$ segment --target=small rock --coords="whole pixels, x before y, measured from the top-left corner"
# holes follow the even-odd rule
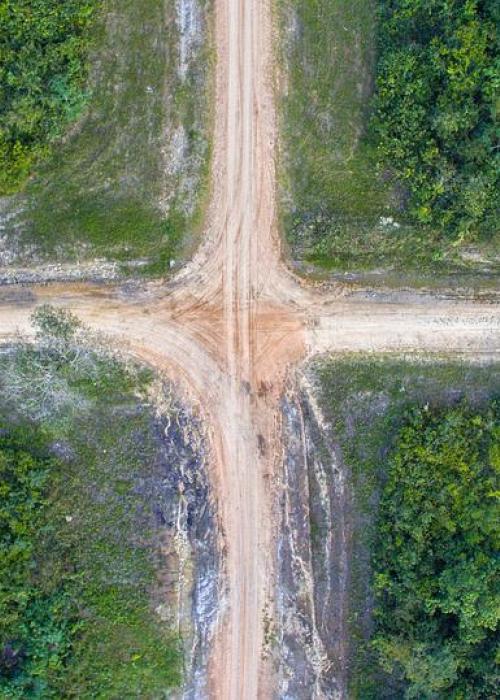
[[[386,226],[391,226],[394,228],[400,228],[400,224],[398,222],[394,221],[393,217],[388,216],[390,217],[380,217],[379,222],[380,225],[385,227]]]
[[[162,622],[168,622],[171,615],[168,606],[165,604],[161,604],[156,607],[155,611],[156,613],[159,617]]]

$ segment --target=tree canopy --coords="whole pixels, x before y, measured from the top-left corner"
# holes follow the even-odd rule
[[[76,617],[64,579],[50,590],[42,588],[37,582],[36,544],[41,531],[48,531],[44,516],[47,486],[55,460],[48,454],[43,433],[35,425],[26,425],[19,427],[0,425],[0,581],[0,694],[4,697],[18,698],[35,697],[52,697],[49,687],[53,678],[60,674],[70,650],[71,635],[76,625]]]
[[[500,406],[494,403],[492,410],[480,414],[467,407],[454,408],[441,413],[424,408],[412,410],[399,434],[395,448],[388,461],[388,478],[381,499],[375,561],[376,629],[373,643],[383,668],[403,680],[407,688],[406,697],[422,700],[429,698],[494,698],[498,684],[498,667],[495,662],[498,620],[500,615],[498,546],[500,542],[498,477],[500,472]]]
[[[50,141],[60,136],[66,124],[78,116],[86,100],[87,56],[90,39],[89,27],[100,0],[0,0],[0,194],[12,192],[19,188],[30,172],[37,159],[48,152]]]
[[[494,230],[499,203],[499,153],[497,119],[500,76],[499,35],[500,5],[494,0],[379,0],[379,56],[373,125],[379,146],[381,160],[408,189],[410,201],[410,212],[418,221],[442,228],[457,239],[467,239]]]

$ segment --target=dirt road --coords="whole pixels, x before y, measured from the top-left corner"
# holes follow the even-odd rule
[[[216,0],[216,37],[218,53],[216,84],[216,123],[214,141],[213,193],[205,239],[193,261],[169,283],[151,283],[134,292],[117,286],[57,285],[27,289],[0,289],[0,337],[7,339],[19,329],[29,333],[29,315],[36,304],[49,302],[70,308],[91,326],[109,333],[131,352],[182,380],[203,409],[210,430],[213,458],[212,479],[217,496],[226,583],[211,660],[209,686],[211,698],[241,700],[272,697],[274,685],[272,666],[266,659],[265,625],[272,624],[276,525],[273,515],[281,454],[278,401],[288,366],[317,352],[433,350],[493,355],[498,347],[500,320],[499,306],[418,298],[413,303],[357,300],[336,287],[326,296],[298,284],[281,263],[275,224],[275,177],[274,168],[275,120],[272,83],[270,0]]]

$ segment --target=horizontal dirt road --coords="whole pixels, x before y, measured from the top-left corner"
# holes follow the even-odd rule
[[[437,351],[494,358],[499,346],[500,306],[415,297],[415,302],[362,300],[350,296],[341,288],[333,288],[326,296],[298,282],[282,264],[275,222],[275,115],[273,101],[270,0],[216,0],[216,122],[214,138],[213,192],[205,238],[193,261],[168,283],[150,283],[138,288],[76,284],[0,289],[0,338],[7,341],[19,331],[30,333],[29,315],[38,304],[49,302],[72,310],[87,324],[112,336],[118,345],[183,382],[201,406],[209,427],[212,450],[212,480],[218,503],[226,592],[221,604],[210,664],[208,694],[218,700],[245,700],[275,697],[275,677],[266,649],[265,626],[272,625],[277,522],[274,517],[281,452],[278,402],[288,368],[316,352]]]

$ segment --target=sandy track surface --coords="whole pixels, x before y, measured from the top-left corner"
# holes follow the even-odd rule
[[[412,303],[361,301],[346,295],[340,286],[323,295],[298,283],[281,263],[275,223],[275,175],[274,170],[275,116],[273,103],[270,0],[216,0],[216,36],[218,52],[216,83],[216,124],[214,140],[213,193],[205,239],[193,261],[168,284],[153,282],[133,291],[119,286],[61,285],[0,289],[0,338],[9,339],[19,330],[30,333],[29,316],[37,304],[49,302],[72,309],[84,322],[115,337],[123,348],[184,382],[203,409],[210,431],[213,459],[212,479],[218,502],[225,587],[211,658],[209,688],[211,698],[236,700],[274,697],[275,687],[271,663],[266,660],[265,626],[273,616],[274,568],[277,528],[274,515],[281,451],[278,403],[288,367],[309,355],[329,351],[453,351],[492,358],[499,348],[500,306],[423,298]]]

